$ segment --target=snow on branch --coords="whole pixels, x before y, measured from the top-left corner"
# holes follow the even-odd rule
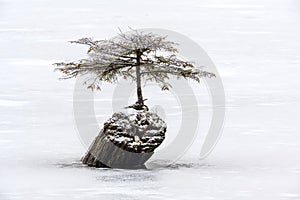
[[[152,81],[158,83],[164,91],[168,89],[172,86],[167,82],[171,75],[180,78],[191,79],[199,82],[201,78],[206,77],[210,78],[215,76],[214,74],[206,71],[200,70],[192,63],[178,58],[176,54],[178,51],[176,47],[178,44],[167,40],[167,36],[162,36],[152,33],[147,33],[136,30],[133,30],[130,34],[120,31],[117,37],[107,40],[94,40],[91,38],[82,38],[71,43],[86,45],[88,46],[87,55],[88,53],[88,58],[72,62],[65,62],[55,63],[56,69],[57,70],[63,73],[62,79],[67,79],[76,77],[82,75],[88,74],[92,77],[87,82],[88,88],[93,89],[100,89],[99,84],[104,81],[107,82],[114,82],[121,78],[136,81],[137,77],[136,68],[139,67],[140,71],[139,76],[147,81]]]

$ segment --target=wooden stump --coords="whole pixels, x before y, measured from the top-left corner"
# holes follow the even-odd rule
[[[145,168],[144,163],[152,156],[155,149],[162,143],[165,138],[166,124],[157,114],[146,111],[136,111],[134,114],[116,113],[105,123],[103,128],[93,142],[85,156],[82,159],[83,164],[94,167],[100,167],[123,168],[128,169]]]

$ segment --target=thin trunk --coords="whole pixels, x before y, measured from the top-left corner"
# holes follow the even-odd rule
[[[137,51],[137,56],[136,60],[137,58],[136,74],[137,91],[138,104],[139,103],[141,105],[143,105],[143,99],[141,85],[141,80],[140,65],[141,54],[140,51]]]

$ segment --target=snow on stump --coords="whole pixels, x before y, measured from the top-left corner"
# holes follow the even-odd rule
[[[83,164],[94,167],[102,167],[121,168],[128,169],[145,168],[144,164],[153,154],[155,149],[165,140],[166,124],[157,114],[147,111],[136,111],[132,114],[126,114],[122,112],[114,113],[112,117],[105,123],[103,128],[93,142],[85,156],[82,159]]]

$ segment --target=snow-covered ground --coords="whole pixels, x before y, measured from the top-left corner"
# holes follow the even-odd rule
[[[300,2],[296,0],[191,0],[180,1],[162,0],[140,1],[135,0],[125,1],[112,0],[108,1],[10,0],[0,0],[0,189],[0,200],[20,199],[25,200],[39,199],[43,200],[94,199],[198,199],[204,200],[221,199],[250,200],[254,199],[271,200],[300,199],[300,125],[299,121],[300,105]],[[186,35],[200,44],[214,61],[222,77],[226,93],[227,111],[223,135],[214,152],[206,160],[198,161],[200,136],[181,161],[171,167],[151,170],[103,170],[86,168],[77,163],[85,151],[75,130],[72,104],[74,80],[58,81],[59,73],[53,73],[53,62],[76,59],[83,56],[84,48],[66,43],[66,41],[88,36],[99,38],[108,38],[116,34],[118,27],[125,29],[129,26],[136,28],[164,28],[176,31]],[[96,110],[97,118],[101,124],[111,116],[111,90],[115,86],[107,86],[97,97]],[[205,125],[210,115],[209,97],[204,92],[199,100],[202,121]],[[152,100],[166,110],[172,95],[159,93],[155,100],[155,90],[147,90],[145,96],[153,95]],[[174,106],[166,114],[169,133],[177,131],[178,109]]]

